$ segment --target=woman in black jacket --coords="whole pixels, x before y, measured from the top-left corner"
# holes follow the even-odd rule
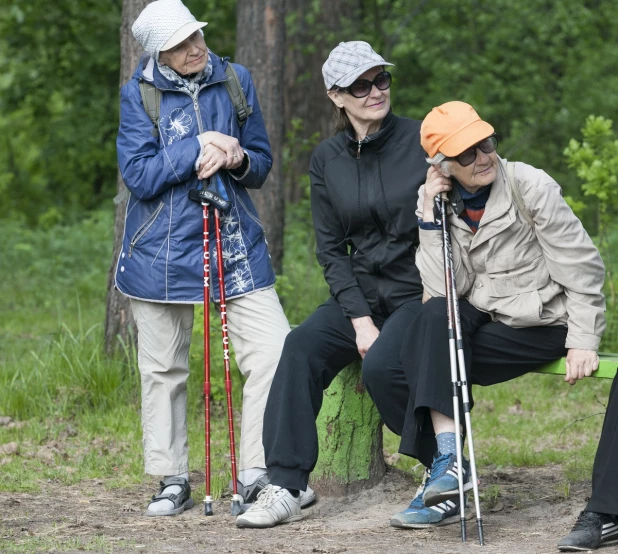
[[[251,508],[237,519],[238,527],[267,527],[301,518],[299,491],[306,490],[309,476],[318,458],[318,443],[315,419],[321,407],[323,392],[342,369],[355,360],[363,359],[363,379],[387,427],[401,435],[408,398],[408,390],[399,358],[403,333],[421,307],[422,283],[414,262],[419,233],[415,211],[420,184],[424,183],[427,167],[419,136],[420,122],[394,116],[390,108],[390,75],[384,68],[390,65],[365,42],[339,43],[322,68],[325,84],[337,114],[337,135],[320,143],[313,154],[310,167],[312,212],[317,240],[317,257],[332,295],[314,314],[288,335],[267,402],[263,438],[270,481]]]

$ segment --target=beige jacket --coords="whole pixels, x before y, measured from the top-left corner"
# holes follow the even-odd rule
[[[458,295],[466,298],[478,309],[491,315],[493,320],[515,327],[524,327],[567,324],[566,348],[597,350],[605,327],[605,299],[602,290],[604,279],[604,266],[599,253],[579,220],[562,198],[560,186],[546,173],[524,163],[515,163],[514,175],[525,205],[535,222],[534,230],[518,209],[507,181],[505,166],[506,160],[499,159],[498,176],[494,183],[477,233],[473,234],[467,224],[448,209]],[[441,231],[420,229],[420,244],[416,258],[426,292],[433,296],[444,296],[444,274]],[[422,217],[424,184],[419,191],[417,217]]]

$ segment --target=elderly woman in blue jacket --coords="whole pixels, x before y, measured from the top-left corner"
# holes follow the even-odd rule
[[[234,65],[251,112],[242,126],[238,123],[236,110],[224,83],[228,61],[215,55],[206,46],[202,30],[206,23],[197,21],[180,0],[156,0],[143,10],[131,30],[147,53],[132,78],[121,90],[121,112],[117,147],[120,170],[130,195],[127,205],[124,237],[116,273],[116,287],[129,297],[138,330],[138,358],[142,387],[142,419],[145,472],[163,476],[161,488],[147,507],[147,516],[174,515],[192,506],[188,476],[188,449],[186,415],[186,381],[189,373],[188,358],[195,304],[203,303],[203,222],[201,206],[188,198],[189,190],[197,188],[200,181],[218,173],[231,207],[222,214],[223,257],[229,334],[235,350],[237,363],[246,380],[243,391],[243,416],[241,425],[239,491],[250,502],[263,484],[266,473],[261,435],[264,407],[289,324],[273,287],[275,281],[260,220],[246,189],[262,187],[272,164],[270,146],[253,83],[246,67]],[[140,90],[141,80],[161,91],[159,118],[155,129],[144,107]],[[216,275],[219,261],[211,250],[211,275]],[[216,278],[211,287],[213,302],[220,298]]]

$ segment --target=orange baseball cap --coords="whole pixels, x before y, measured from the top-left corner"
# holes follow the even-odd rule
[[[439,151],[450,158],[458,155],[468,148],[488,137],[494,133],[494,127],[482,120],[472,106],[466,103],[458,101],[452,101],[433,108],[424,119],[421,126],[421,145],[430,157],[434,157]]]

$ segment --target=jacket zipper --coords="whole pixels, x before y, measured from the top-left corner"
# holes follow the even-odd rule
[[[132,256],[132,252],[134,248],[137,243],[145,234],[153,224],[160,212],[164,206],[164,202],[160,202],[159,206],[157,208],[137,231],[131,240],[128,255],[130,259]]]
[[[362,142],[363,141],[359,140],[358,143],[356,159],[360,159],[360,154],[361,150]]]
[[[201,114],[199,106],[198,97],[203,87],[199,87],[195,94],[188,93],[190,96],[193,102],[194,109],[196,113],[197,120],[199,133],[202,134],[203,132],[203,125],[201,119]]]

